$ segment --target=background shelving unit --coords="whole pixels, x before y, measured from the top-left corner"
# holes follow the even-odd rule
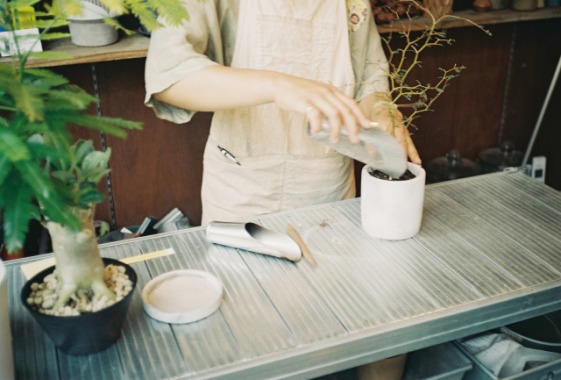
[[[419,76],[428,75],[432,68],[458,63],[467,67],[460,77],[453,81],[447,90],[447,94],[435,103],[434,111],[423,116],[417,124],[419,129],[414,131],[413,138],[425,163],[434,158],[443,156],[451,149],[458,149],[465,158],[475,160],[478,153],[505,140],[513,141],[517,150],[525,151],[561,52],[561,7],[527,12],[504,10],[486,12],[462,11],[453,14],[486,26],[492,33],[490,37],[467,22],[452,18],[441,25],[456,42],[453,46],[433,50],[423,58],[423,69]],[[202,157],[212,114],[199,112],[187,125],[178,125],[156,118],[152,110],[144,106],[144,68],[149,38],[142,35],[122,37],[116,44],[94,48],[76,47],[67,39],[45,44],[45,49],[68,53],[67,57],[57,61],[33,59],[28,64],[35,67],[49,67],[98,97],[98,104],[90,112],[140,121],[144,124],[144,130],[132,132],[125,141],[95,132],[76,132],[77,137],[92,139],[100,146],[112,147],[111,173],[107,183],[108,200],[97,208],[97,218],[112,223],[114,227],[137,225],[148,215],[161,218],[176,206],[196,225],[201,221],[200,189],[202,177]],[[561,190],[561,161],[561,152],[558,147],[561,136],[557,115],[551,109],[546,115],[532,155],[546,155],[548,162],[546,184]],[[412,21],[411,29],[422,30],[427,20],[419,16]],[[551,104],[561,104],[561,85],[553,93]],[[380,25],[380,33],[390,32],[396,26]],[[10,58],[1,58],[0,62],[7,62]]]
[[[144,58],[147,52],[149,41],[148,37],[139,34],[122,37],[116,44],[100,47],[78,47],[72,44],[69,38],[63,39],[45,44],[45,50],[64,52],[68,54],[67,58],[56,60],[31,59],[28,64],[31,67],[51,67],[78,64],[114,61],[138,58]],[[499,10],[480,13],[473,11],[464,11],[452,13],[459,18],[451,18],[443,21],[441,25],[442,29],[465,27],[473,25],[463,19],[470,20],[481,25],[491,25],[524,21],[543,20],[561,18],[561,7],[545,8],[529,12],[524,12],[509,10]],[[410,22],[412,30],[423,30],[428,22],[425,17],[417,17]],[[392,26],[388,25],[378,25],[379,33],[384,33],[401,30],[399,25]],[[1,58],[0,62],[9,61],[9,58]]]

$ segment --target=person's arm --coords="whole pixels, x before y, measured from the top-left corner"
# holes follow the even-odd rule
[[[178,107],[200,111],[214,111],[275,102],[280,108],[290,111],[305,113],[310,123],[312,133],[319,132],[323,118],[327,118],[330,126],[331,136],[333,140],[337,139],[344,125],[351,140],[357,142],[361,127],[369,127],[369,122],[355,100],[346,95],[331,85],[282,73],[264,70],[232,68],[220,65],[213,65],[199,70],[181,79],[169,87],[153,96],[158,100]]]

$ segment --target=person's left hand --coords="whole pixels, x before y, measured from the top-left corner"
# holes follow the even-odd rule
[[[408,130],[403,123],[403,116],[395,104],[391,103],[387,97],[382,97],[374,95],[364,99],[359,103],[362,109],[372,122],[377,123],[377,127],[387,132],[396,138],[397,141],[401,144],[406,155],[411,162],[420,165],[422,162]]]

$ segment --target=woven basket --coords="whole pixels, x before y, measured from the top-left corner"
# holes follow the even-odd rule
[[[424,0],[424,4],[426,8],[430,11],[435,18],[438,18],[442,16],[447,15],[452,13],[453,4],[453,0]]]

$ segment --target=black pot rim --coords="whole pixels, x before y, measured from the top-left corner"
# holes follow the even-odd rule
[[[133,289],[122,299],[103,309],[74,316],[60,316],[45,314],[33,309],[26,301],[31,289],[31,283],[42,281],[47,274],[52,273],[55,267],[54,265],[38,273],[25,283],[21,293],[21,301],[25,309],[29,311],[30,315],[46,334],[57,349],[69,355],[88,355],[103,351],[113,345],[120,337],[126,315],[134,294],[137,283],[137,275],[132,267],[115,259],[103,258],[104,265],[112,264],[126,267],[126,272],[133,284]]]

